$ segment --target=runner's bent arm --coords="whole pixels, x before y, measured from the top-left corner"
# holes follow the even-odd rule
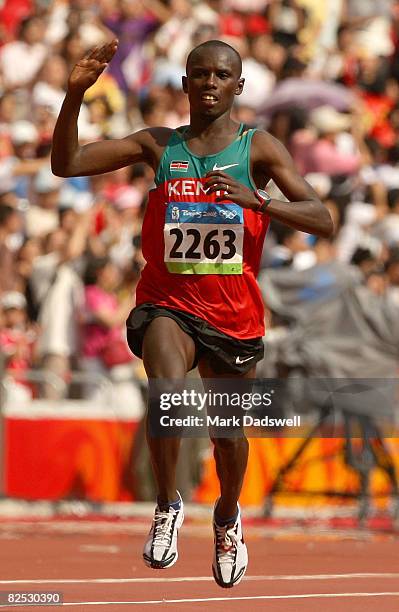
[[[279,141],[268,133],[257,132],[254,138],[254,154],[265,168],[270,177],[289,200],[288,202],[273,199],[267,207],[267,213],[270,217],[286,224],[295,229],[325,237],[331,236],[333,232],[333,225],[328,209],[323,205],[314,189],[310,186],[298,172],[289,153]]]
[[[266,214],[273,218],[299,230],[324,237],[332,236],[333,226],[330,215],[311,186],[299,175],[289,154],[283,145],[276,139],[268,133],[257,131],[253,138],[253,142],[251,154],[252,172],[258,184],[266,185],[272,178],[290,202],[272,199],[267,207]],[[227,189],[228,195],[222,195],[216,200],[223,200],[228,199],[238,204],[244,208],[258,210],[259,202],[252,190],[240,183],[224,172],[218,171],[212,171],[207,174],[206,186],[213,192]]]
[[[82,97],[67,93],[54,130],[51,159],[52,170],[54,174],[62,177],[100,174],[139,162],[146,162],[154,168],[153,150],[158,136],[157,131],[166,131],[161,129],[142,130],[125,138],[116,140],[105,140],[80,146],[78,140],[78,132],[77,123]]]

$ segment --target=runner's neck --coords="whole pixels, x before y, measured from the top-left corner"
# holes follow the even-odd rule
[[[204,141],[208,139],[212,140],[221,135],[225,136],[234,134],[238,130],[239,124],[230,117],[230,113],[226,113],[216,118],[214,117],[205,117],[202,115],[190,115],[190,124],[188,128],[189,136],[191,138],[197,138]]]
[[[183,131],[183,137],[186,144],[193,153],[197,155],[202,155],[213,154],[224,149],[232,143],[238,135],[241,128],[241,124],[237,123],[229,118],[229,123],[223,122],[224,126],[214,121],[211,125],[201,127],[191,124]]]

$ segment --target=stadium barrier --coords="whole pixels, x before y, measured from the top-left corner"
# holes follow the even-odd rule
[[[77,499],[95,502],[130,501],[143,498],[135,493],[143,487],[136,480],[144,476],[137,473],[135,445],[139,437],[143,444],[142,421],[144,402],[139,380],[130,388],[127,402],[124,395],[118,399],[117,385],[108,379],[101,380],[96,376],[80,372],[71,374],[69,381],[79,384],[87,382],[101,383],[99,393],[94,400],[68,399],[53,400],[10,393],[9,377],[5,376],[0,386],[2,401],[0,475],[2,494],[8,497],[31,500],[67,500]],[[285,506],[332,505],[351,504],[359,486],[357,474],[344,463],[343,439],[315,438],[285,481],[286,492],[278,493],[276,502]],[[250,458],[241,498],[242,505],[262,507],[279,469],[287,462],[301,442],[298,438],[268,438],[250,438]],[[197,452],[196,460],[201,466],[201,479],[193,494],[194,502],[212,503],[220,492],[210,444]],[[369,492],[376,498],[377,507],[386,509],[391,491],[388,477],[377,468],[372,475]],[[38,371],[31,371],[26,378],[40,387],[49,382],[66,395],[65,381]],[[386,440],[397,471],[399,470],[399,437]],[[326,498],[322,492],[335,491],[343,495]]]

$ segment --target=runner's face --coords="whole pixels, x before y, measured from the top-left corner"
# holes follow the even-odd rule
[[[243,89],[244,79],[240,78],[239,69],[234,55],[227,50],[215,48],[211,51],[207,50],[196,53],[187,67],[187,77],[183,77],[183,89],[188,95],[191,113],[217,117],[223,114],[232,107],[235,95],[240,95]]]

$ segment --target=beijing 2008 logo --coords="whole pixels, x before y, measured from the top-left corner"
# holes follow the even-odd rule
[[[172,220],[178,221],[179,219],[180,213],[179,208],[175,206],[175,207],[172,208],[172,212],[171,214]]]

